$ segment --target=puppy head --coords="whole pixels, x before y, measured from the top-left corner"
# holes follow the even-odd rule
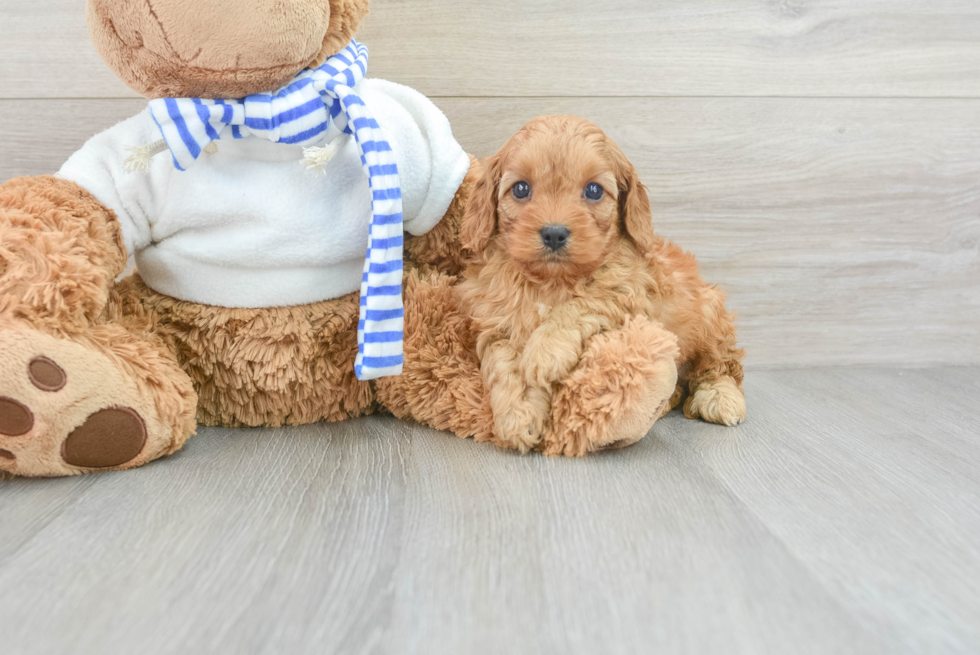
[[[592,123],[572,116],[550,116],[536,119],[524,127],[494,156],[489,159],[469,201],[461,232],[463,246],[480,256],[494,242],[525,272],[533,278],[575,280],[593,273],[626,238],[645,256],[650,255],[655,242],[648,196],[634,169],[617,145]]]

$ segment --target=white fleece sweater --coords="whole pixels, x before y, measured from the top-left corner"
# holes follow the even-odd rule
[[[176,170],[168,153],[153,158],[149,173],[125,171],[126,146],[148,145],[161,137],[148,110],[96,136],[68,160],[57,175],[85,188],[119,216],[128,253],[135,255],[137,269],[147,285],[158,292],[184,300],[225,307],[255,308],[306,304],[342,296],[360,289],[371,218],[371,194],[354,139],[348,141],[320,176],[302,168],[303,148],[253,138],[219,140],[217,154],[206,154],[186,172]],[[471,161],[454,138],[447,118],[428,98],[409,88],[382,80],[366,79],[356,89],[386,132],[399,164],[406,232],[421,236],[440,222],[467,173]],[[333,127],[320,144],[339,137]]]

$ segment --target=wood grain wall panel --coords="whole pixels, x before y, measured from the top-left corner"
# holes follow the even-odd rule
[[[431,96],[872,96],[980,97],[980,5],[974,0],[703,0],[605,0],[601,2],[578,0],[373,0],[371,15],[359,37],[372,48],[371,75],[408,84]],[[0,98],[71,97],[116,97],[132,95],[98,58],[86,33],[83,0],[3,0],[0,11]]]
[[[462,145],[481,157],[492,153],[528,119],[544,113],[575,113],[596,121],[623,146],[651,190],[657,230],[700,256],[706,278],[728,291],[753,366],[771,366],[879,363],[915,365],[937,362],[980,363],[980,120],[980,100],[723,99],[440,98]],[[0,158],[0,177],[51,172],[90,135],[142,109],[143,101],[126,100],[0,101],[0,133],[9,135]],[[59,134],[49,134],[49,125],[60,125]]]

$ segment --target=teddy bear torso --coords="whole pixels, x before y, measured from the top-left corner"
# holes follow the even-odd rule
[[[93,138],[63,166],[58,176],[81,185],[118,215],[128,253],[134,254],[142,278],[154,291],[182,300],[222,307],[260,308],[302,305],[343,296],[360,289],[371,214],[371,194],[356,145],[333,127],[321,143],[344,137],[347,142],[320,175],[302,168],[303,148],[253,138],[220,140],[217,153],[206,155],[187,171],[177,171],[167,154],[154,158],[148,173],[125,171],[127,147],[145,145],[160,137],[148,110]],[[386,81],[368,79],[358,89],[386,131],[399,163],[406,232],[423,235],[441,221],[471,163],[454,138],[447,119],[428,99],[413,90]]]
[[[67,162],[58,175],[83,187],[117,214],[128,254],[135,255],[138,272],[114,286],[104,321],[140,324],[166,342],[198,394],[197,420],[203,425],[272,426],[341,419],[374,411],[373,385],[355,379],[353,364],[357,351],[358,295],[371,216],[371,192],[354,143],[349,139],[321,176],[302,168],[302,148],[255,139],[220,140],[216,154],[206,154],[187,172],[177,171],[166,153],[153,159],[149,173],[125,171],[127,147],[152,143],[160,135],[147,111],[93,138]],[[463,182],[472,163],[453,137],[447,118],[426,98],[412,89],[381,80],[365,79],[357,89],[376,112],[397,155],[404,201],[405,229],[411,235],[436,235],[458,226]],[[322,142],[338,136],[334,128]]]

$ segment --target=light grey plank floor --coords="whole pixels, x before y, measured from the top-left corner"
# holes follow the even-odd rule
[[[287,430],[204,430],[179,454],[138,471],[76,479],[0,481],[0,650],[6,655],[29,653],[647,653],[974,653],[980,650],[980,369],[897,370],[856,368],[753,372],[747,382],[751,419],[733,431],[686,420],[676,413],[659,422],[647,439],[631,449],[579,461],[524,458],[383,417]]]

